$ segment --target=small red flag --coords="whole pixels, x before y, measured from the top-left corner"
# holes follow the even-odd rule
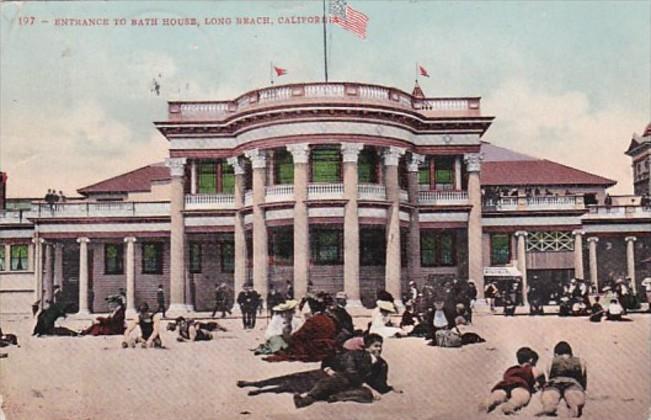
[[[419,65],[419,71],[420,75],[426,77],[430,77],[430,76],[425,68]]]
[[[286,69],[274,66],[273,67],[274,69],[277,75],[277,76],[281,76],[287,74],[287,70]]]

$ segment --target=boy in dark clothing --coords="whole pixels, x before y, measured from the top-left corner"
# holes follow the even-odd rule
[[[490,412],[502,403],[502,412],[507,415],[512,414],[524,407],[529,403],[531,396],[537,389],[543,385],[545,381],[544,374],[535,367],[539,357],[537,353],[528,347],[521,347],[516,353],[518,364],[507,369],[504,374],[502,380],[495,385],[491,391],[491,396],[480,405],[480,412]]]
[[[601,322],[602,318],[604,314],[604,310],[602,306],[599,302],[600,301],[600,297],[599,296],[595,296],[595,302],[592,304],[591,309],[590,321],[593,322]]]
[[[294,403],[297,408],[305,407],[317,401],[321,400],[333,402],[338,401],[352,400],[362,402],[370,402],[374,399],[380,399],[379,395],[362,386],[366,384],[379,394],[385,394],[391,391],[400,392],[387,384],[388,365],[381,357],[383,338],[376,334],[370,334],[364,337],[364,350],[345,352],[336,360],[333,367],[323,369],[328,377],[319,380],[308,393],[294,395]]]
[[[157,299],[158,307],[156,311],[161,313],[164,319],[166,317],[165,302],[165,297],[164,293],[163,286],[159,284],[158,286],[157,295]]]

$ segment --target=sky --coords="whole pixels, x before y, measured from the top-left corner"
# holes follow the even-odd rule
[[[291,18],[322,15],[322,1],[204,1],[0,2],[0,170],[9,172],[8,197],[40,197],[51,187],[73,197],[78,188],[166,158],[169,142],[154,128],[153,122],[166,120],[166,100],[225,100],[269,84],[270,63],[289,70],[276,84],[323,81],[323,30],[320,24],[281,24]],[[369,16],[366,40],[338,27],[328,27],[329,73],[330,81],[354,81],[392,86],[411,92],[419,63],[432,77],[419,79],[426,96],[482,96],[482,114],[497,117],[482,139],[527,154],[550,159],[617,180],[613,193],[632,193],[630,159],[624,154],[633,132],[640,133],[651,120],[651,1],[505,1],[475,2],[350,0],[347,4]],[[109,19],[106,26],[61,26],[55,20],[70,18]],[[199,25],[163,26],[163,19],[195,18]],[[237,25],[237,18],[268,17],[273,24]],[[158,18],[157,26],[133,26],[132,19]],[[231,25],[207,25],[205,18],[231,18]],[[152,89],[154,78],[160,86],[160,96]]]

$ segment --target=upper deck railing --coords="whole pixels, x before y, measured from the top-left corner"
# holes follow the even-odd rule
[[[518,210],[525,211],[556,210],[580,210],[585,209],[583,196],[578,195],[576,196],[536,196],[532,197],[520,196],[508,196],[492,199],[485,199],[483,203],[483,209],[486,211],[514,211]]]
[[[622,218],[651,218],[651,207],[647,206],[641,206],[637,205],[635,206],[588,206],[588,213],[583,218],[605,218],[603,219],[613,218],[617,219]]]
[[[244,94],[233,100],[221,101],[170,101],[168,110],[170,121],[199,120],[222,120],[235,113],[262,107],[283,104],[345,103],[354,105],[367,104],[379,105],[420,112],[426,115],[473,116],[480,116],[480,97],[424,98],[419,98],[395,88],[376,85],[353,83],[307,83],[267,87],[251,91]]]

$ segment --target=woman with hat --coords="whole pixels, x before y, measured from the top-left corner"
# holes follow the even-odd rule
[[[370,328],[370,333],[378,334],[384,338],[407,335],[401,328],[394,327],[390,319],[390,315],[396,313],[395,306],[393,303],[379,299],[376,303],[377,307],[373,311],[373,313]]]
[[[265,332],[265,336],[266,342],[255,349],[252,349],[256,355],[263,354],[272,354],[280,350],[287,348],[290,337],[292,333],[300,328],[300,322],[293,316],[298,303],[296,300],[289,300],[277,305],[272,308],[273,314],[270,322]]]

